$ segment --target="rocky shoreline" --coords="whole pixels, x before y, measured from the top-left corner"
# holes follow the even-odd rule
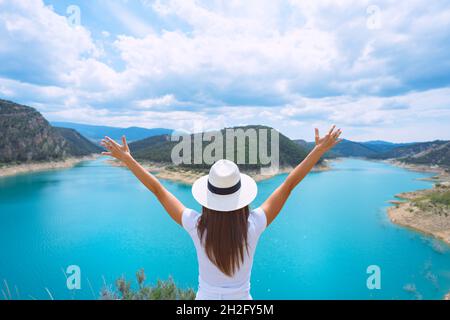
[[[167,180],[184,184],[191,185],[201,176],[208,174],[208,170],[194,170],[182,167],[178,167],[168,164],[163,164],[145,161],[139,161],[143,167],[160,179]],[[294,168],[288,167],[282,167],[276,174],[270,175],[262,175],[259,170],[255,171],[244,171],[243,173],[247,174],[257,181],[262,181],[273,177],[280,174],[288,173]],[[328,164],[326,159],[324,164],[314,167],[313,172],[317,172],[330,170],[330,166]],[[111,165],[118,166],[124,166],[119,162],[112,159],[108,161]]]
[[[435,175],[427,178],[422,179],[434,182],[433,189],[420,190],[398,194],[394,196],[400,200],[390,201],[394,206],[388,208],[387,212],[391,222],[411,229],[418,232],[423,233],[441,240],[445,243],[450,246],[450,211],[449,206],[432,204],[433,200],[439,199],[439,194],[443,200],[443,194],[449,194],[450,190],[450,172],[442,167],[421,165],[406,164],[395,160],[390,160],[389,163],[410,170],[422,172],[435,173]],[[445,300],[450,300],[450,291],[442,298]]]
[[[443,182],[450,181],[450,170],[438,166],[432,165],[425,165],[409,164],[396,160],[384,160],[388,163],[398,167],[413,171],[431,173],[435,173],[435,175],[428,178],[424,178],[421,180],[425,180],[437,182]]]
[[[437,238],[450,245],[450,208],[446,201],[450,192],[450,175],[448,171],[443,168],[433,166],[413,165],[400,163],[396,161],[391,161],[392,164],[411,170],[423,172],[429,172],[436,173],[436,175],[425,179],[433,182],[436,184],[430,189],[401,193],[394,196],[400,200],[390,201],[394,206],[388,208],[387,212],[390,220],[394,223]]]
[[[9,164],[4,164],[0,165],[0,177],[5,177],[35,172],[42,171],[70,168],[83,161],[95,160],[100,155],[92,154],[92,155],[80,157],[70,157],[62,160],[39,162],[35,162],[16,164],[13,165]]]

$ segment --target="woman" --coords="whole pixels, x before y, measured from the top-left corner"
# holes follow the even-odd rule
[[[255,181],[247,175],[239,173],[237,165],[227,160],[219,160],[211,167],[209,175],[199,178],[192,187],[193,196],[202,206],[202,215],[186,207],[172,194],[151,174],[140,165],[131,155],[125,137],[122,138],[123,146],[108,137],[102,140],[102,145],[109,150],[102,154],[114,157],[123,162],[135,175],[157,198],[174,221],[181,225],[190,235],[196,248],[199,267],[199,285],[196,299],[252,299],[250,292],[250,277],[254,254],[259,237],[266,227],[271,224],[283,207],[291,192],[303,178],[307,175],[323,154],[341,141],[339,137],[342,132],[333,126],[324,137],[320,138],[318,129],[315,129],[315,147],[301,163],[289,174],[285,180],[264,202],[260,207],[254,210],[249,209],[250,204],[257,195],[257,187]]]

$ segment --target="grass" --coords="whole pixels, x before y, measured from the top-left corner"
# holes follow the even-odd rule
[[[423,211],[431,212],[435,214],[442,215],[446,217],[450,215],[450,188],[446,186],[440,185],[436,185],[436,188],[432,191],[412,201],[413,205]]]
[[[440,204],[445,206],[450,207],[450,190],[445,192],[439,193],[432,193],[429,198],[430,198],[430,201],[435,204]]]
[[[194,290],[191,288],[184,289],[177,286],[172,278],[170,277],[166,280],[158,280],[155,285],[149,285],[145,284],[146,277],[143,269],[141,269],[136,273],[137,289],[133,288],[130,281],[127,281],[123,276],[116,281],[114,289],[112,287],[105,284],[100,293],[100,297],[96,296],[88,279],[88,282],[94,297],[103,300],[194,300],[196,295]],[[0,282],[0,300],[20,300],[22,299],[17,286],[10,287],[5,278],[4,280]],[[45,290],[50,300],[54,300],[55,298],[49,289],[45,286]],[[33,300],[38,300],[34,297],[30,295],[27,297]]]

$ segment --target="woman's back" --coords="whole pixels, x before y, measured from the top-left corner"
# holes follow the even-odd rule
[[[201,215],[197,212],[191,209],[186,208],[183,213],[182,220],[182,224],[184,228],[190,235],[196,248],[199,267],[199,286],[197,295],[197,299],[251,299],[250,292],[250,280],[254,254],[259,237],[266,227],[266,216],[261,208],[250,211],[248,218],[248,230],[247,237],[248,249],[241,264],[232,276],[228,276],[219,269],[208,257],[199,235],[197,226]]]
[[[278,215],[293,190],[327,151],[343,139],[338,139],[342,131],[333,125],[324,137],[319,137],[319,130],[315,128],[315,147],[299,165],[295,167],[282,183],[262,204],[260,208],[249,212],[248,208],[257,195],[257,184],[249,175],[240,173],[237,164],[225,159],[219,160],[211,167],[209,174],[196,180],[192,187],[192,193],[195,199],[203,208],[203,215],[188,209],[151,174],[132,157],[125,137],[122,137],[123,146],[107,136],[101,143],[109,151],[101,153],[122,161],[133,173],[158,199],[172,219],[188,231],[196,247],[199,265],[199,288],[196,299],[251,299],[250,291],[250,278],[254,254],[260,234]]]

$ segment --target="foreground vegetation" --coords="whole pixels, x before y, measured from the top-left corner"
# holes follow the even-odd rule
[[[142,269],[136,273],[137,288],[133,288],[131,282],[122,277],[117,280],[115,284],[115,289],[105,286],[102,290],[100,299],[105,300],[195,300],[195,292],[192,288],[184,289],[179,288],[171,277],[167,280],[158,280],[155,285],[145,285],[146,276],[144,270]]]
[[[417,208],[423,211],[427,211],[435,214],[444,216],[449,218],[450,212],[450,187],[447,185],[437,184],[435,188],[428,192],[412,200],[412,205]],[[412,207],[410,210],[414,210]]]
[[[414,229],[442,240],[450,245],[450,181],[437,184],[431,189],[403,193],[396,196],[403,201],[394,201],[395,207],[388,208],[388,214],[392,222]]]

